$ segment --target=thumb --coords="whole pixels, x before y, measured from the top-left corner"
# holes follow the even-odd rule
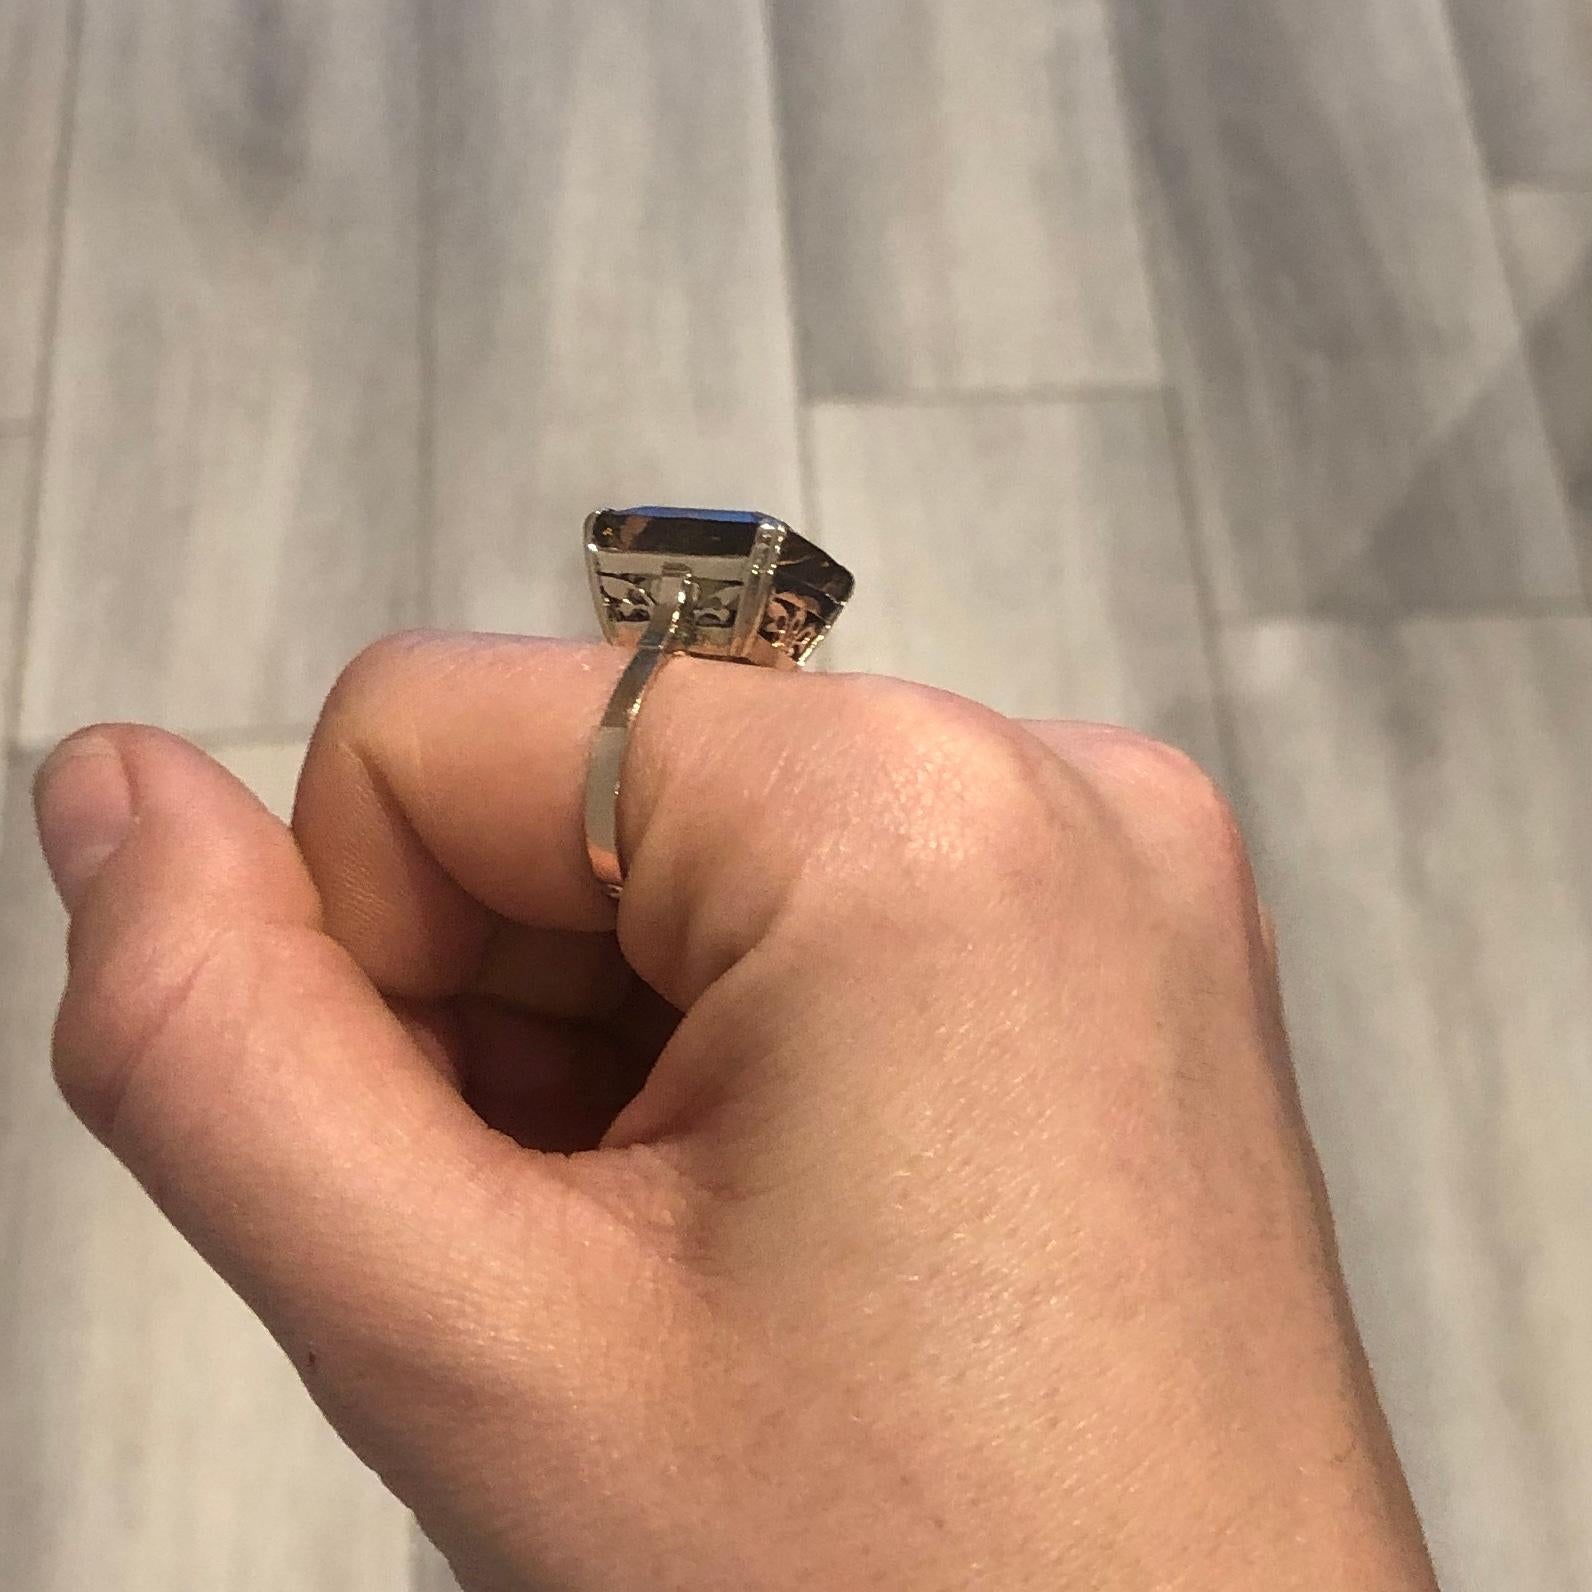
[[[583,1298],[621,1270],[602,1251],[630,1238],[621,1221],[574,1187],[553,1158],[532,1157],[484,1125],[342,949],[319,929],[320,905],[289,831],[223,768],[189,744],[154,730],[125,726],[87,731],[61,746],[41,771],[36,794],[41,844],[72,917],[68,980],[54,1042],[57,1080],[73,1109],[130,1169],[179,1229],[264,1319],[344,1435],[404,1495],[425,1490],[425,1477],[405,1476],[431,1399],[441,1424],[459,1425],[461,1394],[481,1378],[483,1323],[509,1317],[527,1324],[515,1347],[569,1371],[585,1337],[576,1322],[602,1318],[602,1303]]]

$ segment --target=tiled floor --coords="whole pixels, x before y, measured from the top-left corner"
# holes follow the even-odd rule
[[[1247,819],[1283,937],[1301,1083],[1332,1189],[1358,1312],[1450,1592],[1586,1592],[1592,1567],[1592,853],[1592,13],[1582,0],[491,0],[0,0],[0,726],[10,758],[0,810],[0,1431],[0,1592],[251,1592],[445,1585],[400,1511],[328,1437],[272,1348],[55,1102],[45,1063],[61,928],[30,839],[24,784],[42,746],[87,718],[147,717],[203,737],[283,802],[297,745],[340,661],[377,632],[414,621],[589,634],[576,532],[588,507],[630,500],[755,504],[814,528],[866,581],[831,661],[933,679],[1017,713],[1122,718],[1186,745],[1224,777]]]

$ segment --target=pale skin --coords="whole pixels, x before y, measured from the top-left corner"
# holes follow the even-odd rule
[[[54,1064],[66,1098],[274,1333],[336,1429],[414,1511],[470,1592],[784,1592],[998,1588],[1005,1592],[1428,1592],[1436,1585],[1343,1294],[1322,1188],[1296,1101],[1268,936],[1234,821],[1208,780],[1178,754],[1121,731],[1067,723],[1017,724],[952,696],[865,677],[797,676],[682,658],[666,666],[637,723],[620,808],[629,884],[618,913],[589,876],[579,820],[587,740],[623,660],[612,648],[419,633],[382,642],[355,661],[328,700],[288,829],[200,750],[152,728],[100,725],[63,743],[39,777],[40,836],[73,922]]]

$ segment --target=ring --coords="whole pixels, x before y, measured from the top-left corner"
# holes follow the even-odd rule
[[[825,552],[774,517],[756,512],[643,507],[593,512],[585,522],[585,550],[592,595],[606,641],[635,651],[614,688],[593,738],[585,801],[586,847],[592,871],[607,893],[618,899],[626,876],[618,838],[618,801],[626,748],[644,696],[666,660],[677,653],[778,668],[801,668],[826,635],[853,592],[853,576]]]

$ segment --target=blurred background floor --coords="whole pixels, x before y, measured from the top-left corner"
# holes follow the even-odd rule
[[[360,0],[356,0],[0,0],[0,728],[8,750],[0,876],[0,1585],[7,1592],[357,1592],[448,1584],[396,1505],[329,1438],[275,1349],[64,1113],[46,1072],[62,924],[32,843],[25,785],[42,747],[86,719],[149,718],[201,737],[281,808],[318,702],[346,656],[383,630],[418,623],[592,634],[576,535],[589,507],[643,500],[761,506],[812,530],[862,578],[829,663],[929,679],[1015,712],[1119,719],[1180,742],[1222,777],[1244,815],[1281,931],[1299,1069],[1375,1371],[1449,1592],[1588,1592],[1592,1577],[1592,547],[1592,11],[1583,0]]]

